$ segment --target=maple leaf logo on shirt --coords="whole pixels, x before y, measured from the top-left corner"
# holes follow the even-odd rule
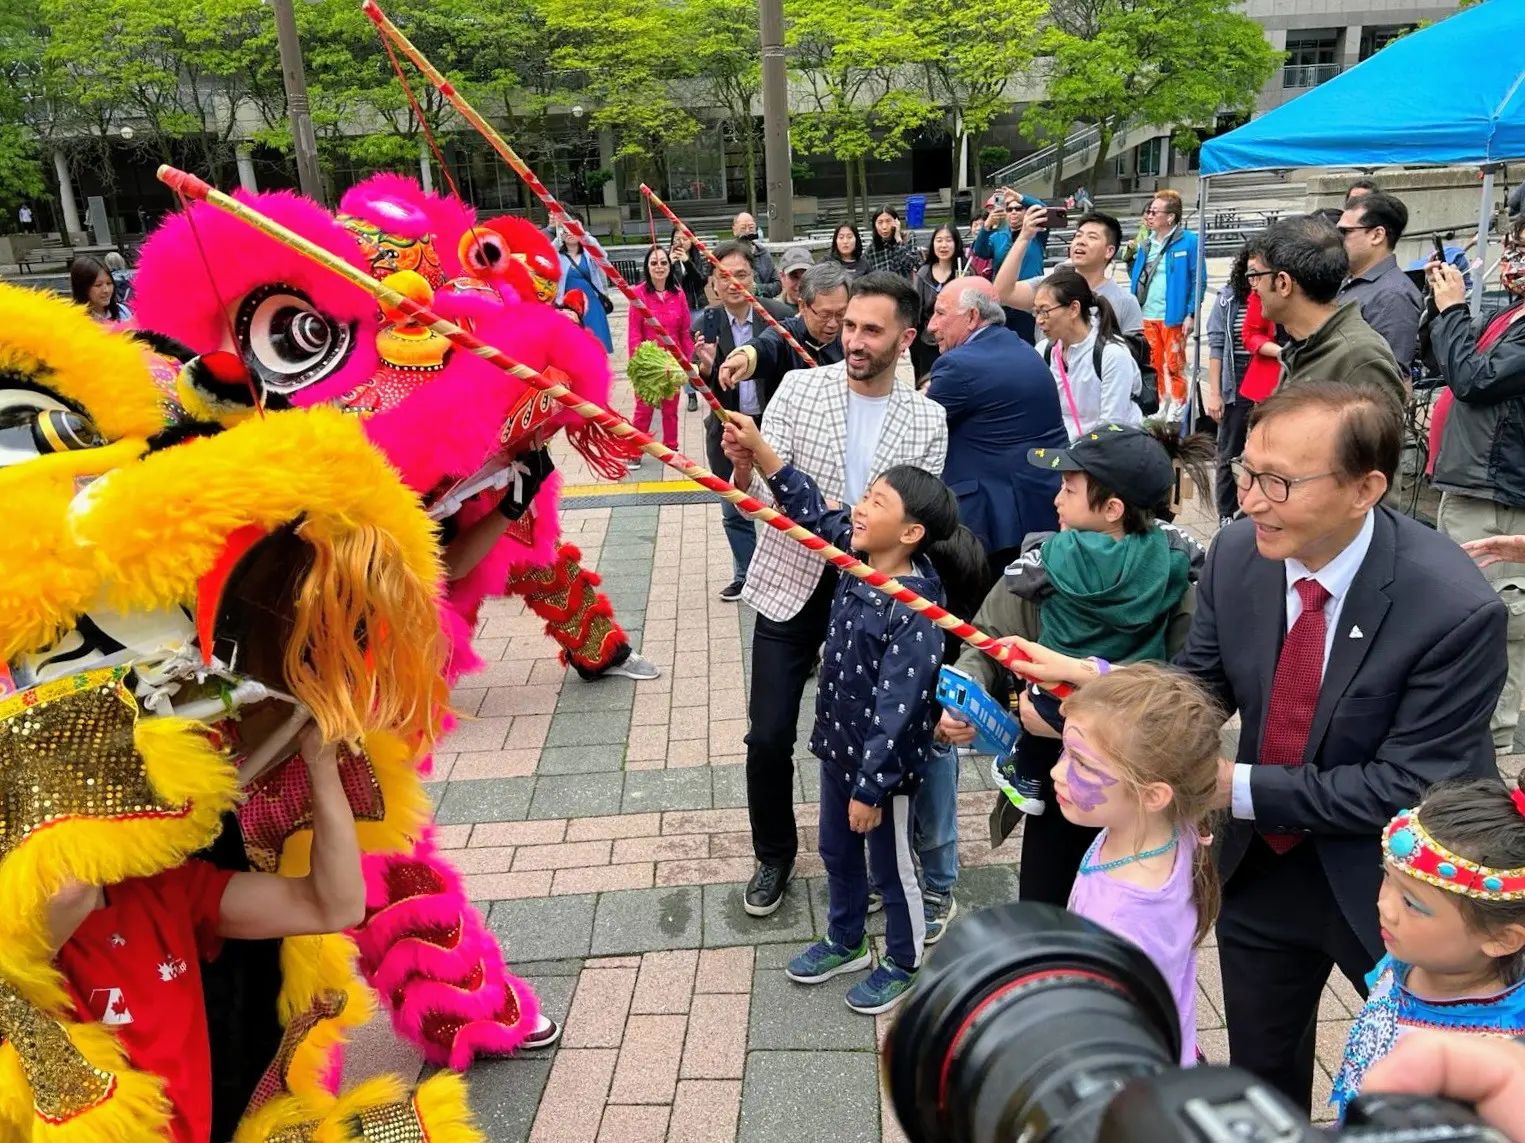
[[[89,1006],[92,1011],[99,1014],[97,1018],[101,1024],[108,1026],[121,1026],[133,1023],[134,1019],[126,1003],[122,990],[114,987],[93,990],[90,997]]]
[[[187,973],[188,967],[184,959],[171,956],[157,966],[161,982],[170,982]]]

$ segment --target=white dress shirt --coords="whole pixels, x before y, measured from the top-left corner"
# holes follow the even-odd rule
[[[1285,606],[1287,631],[1302,614],[1301,597],[1294,585],[1302,579],[1313,578],[1330,594],[1324,606],[1326,629],[1321,675],[1327,670],[1344,602],[1369,549],[1374,531],[1374,512],[1368,511],[1359,532],[1351,543],[1318,571],[1311,571],[1299,560],[1291,558],[1284,561],[1286,583]],[[1251,787],[1252,764],[1237,763],[1234,768],[1232,782],[1232,813],[1235,818],[1253,819],[1254,815]]]

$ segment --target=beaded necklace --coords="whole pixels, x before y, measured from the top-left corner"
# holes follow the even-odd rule
[[[1179,828],[1173,828],[1170,838],[1160,846],[1125,857],[1097,864],[1084,859],[1079,870],[1081,874],[1103,873],[1129,864],[1146,860],[1168,853],[1177,845],[1179,838]]]

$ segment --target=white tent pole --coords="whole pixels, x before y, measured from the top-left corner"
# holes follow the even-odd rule
[[[1474,278],[1469,311],[1475,320],[1480,314],[1487,270],[1489,224],[1491,220],[1495,169],[1492,165],[1482,169],[1482,190],[1479,211],[1479,219],[1475,249],[1482,264]]]
[[[1193,412],[1197,405],[1202,373],[1202,351],[1203,323],[1200,319],[1197,297],[1193,297],[1190,302],[1193,319],[1193,374],[1192,383],[1188,388],[1186,406],[1181,430],[1183,437],[1192,431],[1194,419]],[[1199,176],[1198,214],[1198,247],[1195,279],[1200,296],[1205,290],[1207,221],[1206,214],[1208,204],[1209,180],[1207,176]]]

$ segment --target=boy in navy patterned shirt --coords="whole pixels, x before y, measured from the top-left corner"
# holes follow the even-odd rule
[[[913,982],[922,958],[926,930],[923,904],[912,857],[912,796],[929,753],[936,714],[935,685],[943,657],[943,635],[928,618],[851,577],[842,576],[835,590],[820,673],[815,725],[809,747],[821,762],[820,850],[828,875],[828,929],[824,937],[791,961],[786,973],[798,983],[815,984],[871,965],[865,930],[869,890],[864,844],[865,838],[876,870],[882,870],[887,952],[876,969],[847,993],[848,1007],[868,1015],[893,1009]],[[933,602],[943,602],[943,578],[958,582],[983,575],[985,556],[977,541],[959,522],[956,500],[939,478],[914,466],[893,466],[872,484],[852,510],[829,508],[811,477],[779,459],[748,418],[733,414],[726,431],[728,444],[751,452],[754,466],[768,481],[782,512],[841,548],[851,548],[871,565]]]

